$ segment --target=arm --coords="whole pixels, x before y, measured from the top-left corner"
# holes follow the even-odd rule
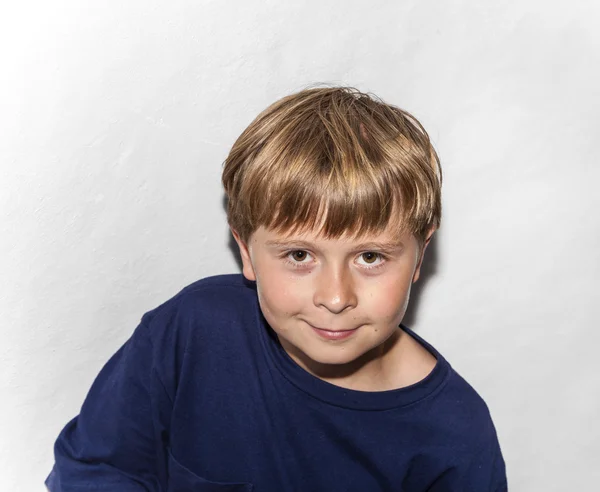
[[[495,431],[492,427],[493,434],[487,442],[472,454],[470,458],[449,469],[435,480],[433,484],[428,488],[428,492],[508,492],[505,465]]]
[[[131,337],[106,364],[95,380],[86,398],[79,415],[67,424],[60,434],[55,444],[55,466],[45,482],[50,492],[95,491],[145,492],[162,490],[160,484],[165,482],[164,467],[165,457],[161,437],[167,434],[161,423],[161,415],[167,414],[170,402],[163,387],[153,370],[153,349],[146,326],[143,321]]]

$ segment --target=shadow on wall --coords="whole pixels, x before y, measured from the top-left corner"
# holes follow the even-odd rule
[[[228,247],[232,253],[238,267],[239,272],[242,272],[243,265],[238,246],[233,236],[227,227],[228,243],[227,241]],[[226,215],[227,213],[227,197],[224,193],[222,199],[222,205]]]
[[[410,301],[402,323],[411,328],[416,325],[418,309],[421,299],[423,293],[429,280],[436,274],[437,270],[439,254],[438,253],[438,235],[436,232],[432,237],[425,253],[425,256],[422,264],[420,278],[412,287]]]
[[[438,253],[438,234],[434,234],[427,248],[424,260],[422,265],[420,278],[412,287],[410,301],[402,323],[411,328],[416,325],[418,314],[418,310],[422,295],[429,280],[436,274],[437,270],[439,254]],[[240,272],[242,271],[242,262],[237,244],[231,233],[228,230],[228,246],[233,255]],[[222,201],[225,212],[227,209],[227,198],[224,196]]]

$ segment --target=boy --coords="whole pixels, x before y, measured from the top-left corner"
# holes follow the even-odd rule
[[[228,199],[228,221],[242,257],[243,274],[213,277],[196,282],[144,317],[132,336],[99,373],[78,416],[63,429],[55,445],[56,464],[46,483],[51,491],[345,491],[506,491],[505,465],[486,404],[433,347],[401,323],[408,301],[411,284],[418,279],[425,250],[441,219],[441,173],[438,158],[423,127],[409,114],[350,88],[316,88],[302,91],[276,102],[257,117],[236,141],[224,165],[223,182]]]

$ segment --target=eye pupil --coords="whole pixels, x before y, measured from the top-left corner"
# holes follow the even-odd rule
[[[373,263],[377,258],[377,254],[372,252],[366,252],[368,253],[363,253],[363,259],[368,263]]]
[[[306,256],[306,252],[304,251],[294,251],[292,254],[292,255],[295,260],[302,261]]]

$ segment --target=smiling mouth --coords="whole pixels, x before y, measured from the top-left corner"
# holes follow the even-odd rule
[[[350,329],[336,329],[338,330],[327,328],[323,328],[312,324],[308,322],[306,322],[310,327],[316,330],[322,331],[330,333],[337,333],[350,332],[354,331],[358,329],[358,327]]]
[[[324,328],[320,328],[312,325],[309,325],[313,328],[320,331],[323,331],[331,333],[343,333],[355,331],[357,328],[352,329],[340,330],[333,330]]]
[[[357,328],[346,330],[333,330],[318,328],[313,326],[309,324],[315,334],[316,334],[322,339],[329,341],[339,341],[347,339],[353,337],[354,333],[359,329]]]
[[[328,328],[322,328],[311,324],[307,322],[308,326],[314,330],[317,333],[326,338],[331,339],[340,339],[345,338],[349,336],[360,328],[360,326],[350,329],[340,329],[336,330]]]

